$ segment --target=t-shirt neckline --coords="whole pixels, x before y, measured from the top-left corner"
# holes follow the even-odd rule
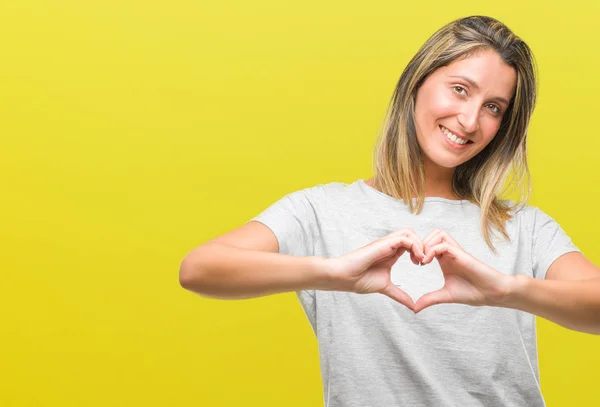
[[[363,178],[356,181],[363,189],[371,193],[385,198],[394,202],[404,204],[404,201],[386,194],[378,190],[367,184]],[[471,202],[467,200],[454,200],[446,198],[438,197],[425,197],[425,202],[440,202],[455,205],[463,205]],[[412,200],[416,202],[416,197]]]

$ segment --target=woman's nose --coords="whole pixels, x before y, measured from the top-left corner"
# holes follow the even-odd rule
[[[470,105],[466,103],[458,117],[458,121],[465,131],[469,133],[473,133],[479,129],[479,118],[480,110],[478,106]]]

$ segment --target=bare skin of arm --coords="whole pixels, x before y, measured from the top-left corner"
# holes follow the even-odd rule
[[[316,256],[302,257],[280,254],[277,239],[271,230],[260,222],[252,221],[239,228],[206,243],[193,250],[185,256],[180,266],[179,277],[180,284],[186,289],[205,297],[223,299],[243,299],[309,289],[356,292],[361,293],[381,293],[390,297],[412,309],[414,304],[408,295],[390,282],[391,268],[401,255],[408,251],[414,264],[418,264],[423,255],[423,246],[412,229],[404,229],[390,234],[346,255],[332,259]]]

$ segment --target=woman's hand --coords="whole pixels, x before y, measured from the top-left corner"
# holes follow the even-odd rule
[[[473,305],[482,305],[499,306],[509,293],[509,287],[512,280],[511,276],[506,275],[481,262],[466,252],[462,248],[447,232],[436,229],[423,241],[425,256],[421,264],[428,264],[436,258],[441,268],[446,284],[440,289],[426,294],[418,299],[413,309],[415,313],[435,304],[448,303],[455,303]]]
[[[337,258],[328,259],[331,272],[335,279],[341,282],[340,290],[363,294],[372,293],[381,293],[395,300],[413,310],[414,304],[410,296],[391,282],[391,268],[406,251],[410,252],[411,260],[415,265],[419,265],[424,256],[423,243],[417,236],[413,229],[404,229],[392,233],[363,247]]]

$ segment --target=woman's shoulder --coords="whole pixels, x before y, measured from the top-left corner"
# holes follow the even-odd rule
[[[355,191],[358,181],[350,183],[335,181],[330,182],[325,182],[312,185],[293,192],[295,194],[305,195],[309,199],[313,200],[339,198]]]
[[[353,200],[349,192],[349,188],[353,185],[341,182],[330,182],[328,183],[321,183],[289,190],[288,192],[283,194],[278,203],[284,205],[306,212],[320,212],[318,208],[329,208],[331,203],[338,203],[344,201]]]
[[[537,206],[526,203],[519,203],[512,200],[505,200],[504,202],[511,208],[510,210],[511,218],[523,226],[534,226],[537,224],[545,222],[554,222],[554,219],[549,214],[545,212]]]

